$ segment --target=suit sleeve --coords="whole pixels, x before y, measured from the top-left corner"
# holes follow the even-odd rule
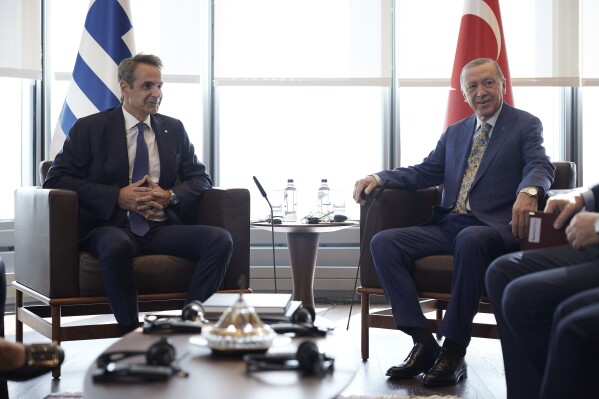
[[[444,133],[438,142],[435,149],[424,159],[422,163],[413,166],[396,168],[392,170],[388,170],[377,173],[377,175],[382,181],[389,180],[389,188],[404,188],[414,190],[436,186],[442,184],[444,180],[445,169],[446,143],[447,133]]]
[[[187,218],[186,215],[193,213],[206,190],[212,188],[212,181],[203,163],[199,161],[195,153],[194,147],[189,138],[182,123],[178,120],[180,133],[179,156],[177,175],[178,179],[176,185],[170,188],[178,195],[180,201],[179,205],[175,210],[178,217],[182,220]]]
[[[543,145],[542,124],[538,118],[532,117],[522,133],[521,137],[522,145],[522,154],[524,166],[523,167],[522,180],[517,190],[518,193],[523,187],[533,186],[540,187],[545,194],[549,189],[554,179],[555,168],[547,155]]]
[[[118,207],[118,200],[120,188],[118,182],[107,183],[99,182],[95,179],[90,177],[90,167],[94,153],[91,149],[93,144],[89,131],[88,120],[78,120],[72,127],[60,153],[55,158],[43,184],[43,188],[56,188],[76,191],[78,195],[79,206],[83,208],[88,212],[106,221],[110,220],[113,213]]]

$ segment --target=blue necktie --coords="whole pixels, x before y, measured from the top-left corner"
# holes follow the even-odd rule
[[[132,178],[132,182],[135,182],[141,179],[149,173],[149,157],[147,145],[144,138],[144,130],[145,124],[141,122],[136,125],[138,130],[136,153],[133,167]],[[133,212],[129,212],[130,228],[133,233],[139,236],[143,236],[149,231],[149,225],[146,219],[138,213]]]

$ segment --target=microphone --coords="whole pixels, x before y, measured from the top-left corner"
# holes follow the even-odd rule
[[[276,275],[275,254],[274,228],[274,220],[273,209],[271,204],[267,197],[267,194],[258,180],[254,175],[253,179],[262,196],[265,198],[270,208],[271,233],[272,246],[273,260],[274,284],[275,294],[277,293],[277,279]]]
[[[357,281],[359,274],[360,269],[366,228],[365,227],[360,242],[360,253],[358,265],[356,273],[350,306],[347,325],[346,330],[349,330],[349,326],[354,302],[357,285]],[[389,183],[389,179],[386,179],[374,195],[373,201],[370,205],[366,214],[365,218],[364,227],[368,226],[368,221],[370,212],[374,205],[377,200],[379,199]]]

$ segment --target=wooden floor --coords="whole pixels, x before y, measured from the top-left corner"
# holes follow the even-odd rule
[[[399,331],[379,329],[372,329],[370,336],[370,360],[360,363],[356,376],[347,388],[337,398],[359,398],[396,397],[401,398],[418,395],[422,396],[451,395],[461,398],[474,399],[495,399],[506,398],[506,392],[500,344],[498,340],[473,338],[466,357],[468,368],[468,378],[456,386],[432,389],[423,387],[417,378],[400,381],[389,381],[384,374],[390,366],[400,363],[405,357],[412,347],[412,339]],[[53,380],[49,374],[26,382],[9,382],[9,398],[41,399],[52,392],[81,392],[83,388],[83,380],[86,370],[99,354],[117,339],[105,339],[101,340],[74,341],[62,343],[67,357],[62,368],[62,376],[60,380]],[[317,314],[335,323],[339,329],[346,329],[349,305],[317,300]],[[354,305],[349,331],[355,338],[355,351],[360,351],[360,322],[358,305]],[[8,340],[14,341],[14,315],[6,315],[5,320],[5,331]],[[43,342],[48,340],[25,327],[25,343]]]

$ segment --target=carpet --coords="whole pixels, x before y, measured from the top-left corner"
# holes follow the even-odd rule
[[[344,396],[339,395],[336,399],[458,399],[458,397],[452,395],[446,396],[448,395],[442,396],[438,395],[426,396],[409,396],[393,395],[371,396],[354,395]]]

